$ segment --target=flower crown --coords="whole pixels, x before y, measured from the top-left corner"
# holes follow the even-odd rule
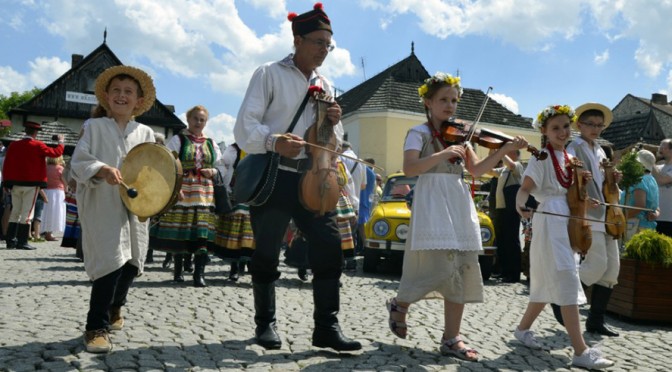
[[[562,115],[566,115],[570,118],[570,122],[573,123],[578,119],[576,115],[574,110],[568,105],[553,105],[545,108],[537,115],[537,120],[532,124],[533,128],[538,129],[550,118],[555,116]]]
[[[423,85],[418,88],[418,93],[421,99],[424,99],[428,91],[430,86],[439,83],[444,83],[456,88],[458,91],[458,97],[461,97],[463,93],[463,89],[460,84],[460,77],[455,77],[447,73],[437,72],[435,75],[425,80]]]

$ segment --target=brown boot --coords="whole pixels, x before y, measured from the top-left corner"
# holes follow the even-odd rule
[[[108,331],[105,329],[100,329],[96,330],[86,331],[84,334],[84,339],[87,352],[94,353],[107,353],[111,351],[113,347],[109,335]]]
[[[117,331],[122,329],[124,325],[124,319],[121,315],[121,307],[111,307],[109,311],[110,319],[110,330],[113,331]]]

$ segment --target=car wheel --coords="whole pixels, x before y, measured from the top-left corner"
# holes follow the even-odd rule
[[[481,255],[480,257],[479,255],[479,263],[481,271],[483,281],[486,281],[490,279],[492,273],[494,262],[494,256],[485,256]]]
[[[377,268],[380,261],[380,257],[377,252],[373,249],[365,248],[364,252],[363,267],[363,272],[368,273],[377,273]]]

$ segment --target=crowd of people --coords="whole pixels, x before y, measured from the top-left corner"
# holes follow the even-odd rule
[[[29,238],[53,240],[63,232],[63,246],[76,247],[92,284],[84,337],[87,352],[109,352],[112,348],[110,332],[124,329],[123,313],[133,281],[153,259],[153,251],[166,252],[165,268],[172,259],[173,283],[185,282],[184,272],[193,272],[193,287],[206,287],[205,272],[212,255],[230,263],[229,280],[236,281],[246,270],[251,275],[256,343],[267,349],[279,349],[283,342],[277,330],[275,291],[282,247],[287,247],[287,263],[298,268],[301,280],[307,280],[310,268],[314,302],[312,346],[348,352],[362,349],[361,343],[346,336],[339,325],[341,274],[356,269],[355,255],[363,250],[364,226],[381,192],[382,177],[373,170],[374,159],[360,161],[351,144],[344,140],[340,106],[334,102],[326,108],[327,125],[335,141],[333,162],[338,183],[338,202],[326,213],[315,213],[302,201],[302,178],[311,164],[303,136],[314,123],[316,104],[309,92],[333,92],[331,82],[317,70],[333,48],[331,22],[320,4],[300,15],[291,13],[294,52],[280,60],[260,66],[252,76],[234,126],[235,142],[222,150],[205,132],[210,112],[199,104],[187,111],[187,128],[166,140],[134,119],[152,107],[156,94],[151,76],[131,66],[114,66],[101,73],[94,86],[99,105],[83,128],[70,162],[63,164],[63,136],[57,136],[58,145],[52,148],[35,139],[41,124],[25,122],[26,137],[3,150],[3,233],[8,249],[34,249]],[[465,304],[483,302],[483,282],[478,261],[481,239],[478,215],[464,173],[477,177],[489,173],[498,178],[493,213],[502,281],[515,284],[524,270],[530,281],[529,302],[512,337],[531,349],[542,349],[531,328],[546,304],[551,304],[557,319],[566,328],[575,366],[599,369],[614,365],[596,348],[587,345],[582,335],[579,308],[587,300],[583,289],[591,286],[591,304],[585,330],[614,338],[619,334],[605,325],[605,310],[619,273],[619,240],[605,231],[604,178],[603,161],[610,160],[597,140],[614,117],[604,105],[589,103],[574,109],[565,105],[545,106],[533,124],[542,135],[542,153],[549,159],[532,158],[526,168],[520,163],[520,150],[529,146],[525,137],[517,136],[481,160],[470,143],[447,143],[437,131],[454,115],[463,92],[459,77],[437,72],[418,89],[427,120],[409,129],[403,147],[403,172],[408,176],[418,176],[400,283],[396,296],[386,302],[389,330],[397,337],[406,338],[411,332],[407,319],[411,306],[424,298],[444,301],[444,324],[438,348],[442,354],[468,361],[479,361],[480,352],[464,343],[460,331]],[[120,168],[130,150],[143,143],[158,143],[177,154],[183,173],[170,207],[150,222],[131,213],[119,197],[119,187],[125,185]],[[637,229],[655,229],[669,236],[672,229],[672,140],[661,141],[658,155],[665,163],[656,166],[656,155],[643,149],[636,154],[646,173],[628,192],[633,198],[621,202],[650,210],[626,210],[626,217],[636,221]],[[236,168],[247,155],[278,153],[278,169],[273,187],[263,204],[234,199]],[[582,178],[594,203],[588,213],[592,235],[591,248],[581,261],[571,246],[567,225],[569,189],[576,178]],[[529,257],[526,265],[520,242],[521,217],[524,224]],[[575,157],[583,162],[584,170],[574,175],[570,164]],[[224,212],[215,212],[221,197],[229,203]],[[580,133],[572,138],[570,128]]]

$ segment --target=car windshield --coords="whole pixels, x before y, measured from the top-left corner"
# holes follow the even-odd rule
[[[387,180],[383,193],[382,199],[383,201],[404,200],[406,196],[412,189],[414,187],[418,177],[411,177],[399,176],[397,177],[393,177]]]

